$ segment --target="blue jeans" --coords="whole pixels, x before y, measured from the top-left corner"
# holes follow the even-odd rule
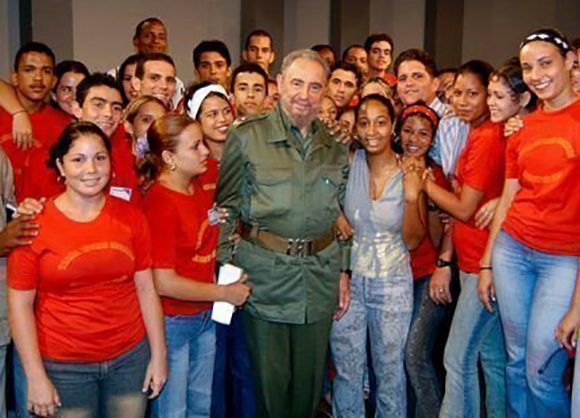
[[[212,394],[212,407],[211,414],[212,418],[256,418],[255,396],[253,387],[252,372],[242,319],[242,312],[238,310],[234,312],[231,322],[229,326],[216,323],[216,356]]]
[[[70,362],[46,360],[43,361],[47,374],[58,392],[62,405],[59,409],[59,416],[70,418],[124,417],[141,418],[145,416],[147,397],[142,391],[143,383],[150,355],[148,341],[144,340],[129,351],[111,360],[99,362]]]
[[[152,401],[152,418],[198,418],[210,416],[211,396],[216,345],[215,332],[215,324],[211,321],[209,310],[195,315],[165,316],[165,328],[167,348],[168,374],[168,379],[159,397]]]
[[[574,371],[574,382],[572,394],[572,412],[571,416],[576,417],[580,416],[580,339],[576,339],[576,357]]]
[[[566,353],[559,346],[553,335],[557,326],[569,307],[575,287],[578,264],[578,257],[553,255],[534,250],[515,240],[502,230],[495,241],[492,258],[494,277],[498,300],[500,306],[508,356],[507,369],[507,391],[509,415],[516,417],[565,417],[570,415],[570,404],[563,381],[563,375],[567,362]]]
[[[460,271],[460,278],[461,290],[451,327],[444,354],[444,363],[447,374],[446,379],[445,393],[440,412],[440,418],[458,417],[480,417],[480,393],[478,373],[478,361],[480,361],[484,374],[486,389],[486,403],[487,417],[505,417],[505,350],[498,307],[494,305],[494,312],[490,313],[484,308],[477,295],[477,274],[472,274]]]
[[[431,276],[429,275],[414,281],[414,296],[413,315],[405,350],[405,362],[408,375],[415,397],[415,409],[414,414],[415,418],[421,418],[434,417],[438,415],[442,397],[442,386],[443,377],[437,371],[433,363],[433,350],[441,325],[447,314],[449,307],[435,304],[429,296],[429,285]]]
[[[373,370],[376,380],[376,417],[404,417],[406,413],[406,379],[404,367],[404,348],[411,320],[413,299],[412,278],[409,270],[409,275],[395,276],[384,279],[371,279],[354,275],[351,282],[352,301],[349,310],[341,320],[334,322],[331,334],[331,347],[336,371],[333,396],[333,417],[341,418],[360,417],[364,416],[363,382],[367,363],[367,353],[366,346],[368,329]]]

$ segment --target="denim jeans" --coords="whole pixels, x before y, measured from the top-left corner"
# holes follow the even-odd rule
[[[460,271],[461,292],[458,300],[444,354],[444,363],[447,374],[446,379],[445,393],[439,417],[443,418],[458,417],[480,417],[480,395],[478,366],[480,360],[484,374],[486,389],[486,402],[487,417],[505,417],[506,410],[505,401],[505,362],[506,357],[498,305],[494,305],[494,312],[490,313],[485,309],[477,295],[477,274],[472,274]]]
[[[580,339],[576,339],[576,357],[574,371],[574,382],[572,394],[572,405],[571,409],[572,411],[571,416],[576,417],[580,416]]]
[[[211,394],[216,346],[215,331],[215,324],[210,318],[210,312],[206,311],[195,315],[165,316],[165,328],[167,348],[168,374],[168,379],[160,395],[152,403],[151,411],[153,418],[206,418],[210,416],[211,400]]]
[[[27,382],[24,370],[17,351],[15,345],[13,345],[12,367],[13,377],[14,399],[15,405],[14,405],[16,416],[18,418],[29,418],[33,416],[27,412]]]
[[[252,375],[252,371],[242,319],[242,312],[239,310],[234,312],[230,326],[216,323],[216,355],[212,393],[212,405],[211,414],[212,418],[256,418],[255,396]]]
[[[441,385],[443,378],[437,371],[433,363],[433,349],[442,323],[447,315],[448,306],[434,304],[429,295],[429,285],[431,276],[429,275],[414,281],[414,296],[413,315],[405,350],[405,363],[410,383],[415,396],[414,418],[420,418],[437,417],[442,399],[442,389]]]
[[[404,367],[404,348],[412,316],[413,300],[412,278],[409,270],[409,275],[394,276],[387,279],[372,279],[354,275],[351,282],[352,301],[349,310],[341,320],[334,322],[331,334],[331,347],[336,371],[333,396],[333,417],[337,418],[364,417],[363,383],[367,362],[366,342],[368,329],[373,370],[376,380],[376,417],[404,417],[406,413],[406,379]]]
[[[6,409],[6,395],[5,397],[6,389],[6,384],[7,364],[6,362],[8,345],[0,345],[0,418],[5,418],[7,410]]]
[[[43,361],[47,374],[58,392],[62,405],[58,413],[58,417],[75,418],[115,418],[120,416],[130,418],[141,418],[145,416],[147,397],[142,391],[143,383],[150,355],[148,341],[144,340],[129,351],[111,360],[99,362],[70,362],[47,360]]]
[[[570,415],[570,404],[563,381],[563,375],[567,362],[566,353],[559,346],[553,335],[557,326],[569,307],[575,287],[578,264],[578,257],[553,255],[534,250],[515,240],[502,230],[496,239],[492,256],[495,283],[505,336],[508,358],[506,371],[507,377],[507,391],[509,415],[515,417],[565,417]]]

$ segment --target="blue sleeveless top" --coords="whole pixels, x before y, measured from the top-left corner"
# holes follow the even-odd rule
[[[370,197],[369,190],[370,179],[365,150],[361,148],[355,152],[346,190],[345,214],[355,231],[351,254],[351,268],[354,275],[363,276],[368,278],[387,279],[392,276],[408,275],[412,281],[409,255],[402,238],[402,229],[404,202],[403,185],[403,174],[400,169],[396,171],[386,184],[382,196],[374,202]]]

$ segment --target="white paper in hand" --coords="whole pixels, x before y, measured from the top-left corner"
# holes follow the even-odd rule
[[[222,301],[218,301],[213,304],[212,316],[210,317],[217,322],[225,325],[229,325],[235,308],[234,304]],[[218,279],[218,285],[227,285],[238,281],[242,275],[242,269],[231,264],[224,264],[220,269]]]

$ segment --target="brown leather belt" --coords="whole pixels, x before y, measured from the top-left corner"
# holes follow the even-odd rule
[[[259,230],[258,227],[246,224],[242,224],[241,233],[241,237],[245,240],[252,242],[263,248],[276,252],[292,256],[305,257],[316,254],[329,246],[334,240],[334,234],[331,229],[325,234],[317,237],[305,239],[292,239],[284,238],[268,231],[264,230]]]

